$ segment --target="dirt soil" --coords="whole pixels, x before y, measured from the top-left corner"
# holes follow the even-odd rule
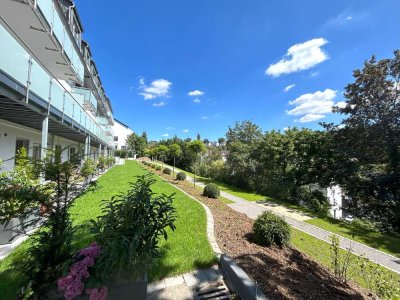
[[[180,181],[172,180],[172,176],[166,175],[161,172],[148,169],[180,188],[204,203],[210,208],[214,217],[217,243],[223,252],[229,254],[259,286],[269,299],[314,299],[318,300],[359,299],[377,299],[373,294],[354,283],[342,283],[325,267],[308,256],[293,248],[262,247],[252,242],[252,232],[253,220],[245,215],[235,211],[219,200],[203,197],[200,190],[187,181]]]

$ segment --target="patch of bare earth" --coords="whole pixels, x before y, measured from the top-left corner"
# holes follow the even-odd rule
[[[215,223],[215,231],[217,242],[222,251],[230,255],[259,286],[270,299],[316,299],[320,300],[337,299],[376,299],[370,292],[351,282],[346,284],[341,282],[326,268],[308,256],[293,248],[262,247],[252,242],[252,232],[253,220],[246,216],[232,209],[220,201],[201,196],[201,191],[188,182],[172,180],[172,177],[161,172],[149,169],[204,203],[211,209]]]

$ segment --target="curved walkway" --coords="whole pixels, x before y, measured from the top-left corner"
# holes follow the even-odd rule
[[[254,203],[223,191],[221,191],[221,196],[234,202],[226,205],[237,211],[246,214],[250,219],[255,219],[265,211],[269,210],[281,216],[293,227],[328,243],[330,243],[329,236],[333,235],[334,233],[325,230],[308,223],[303,222],[299,218],[291,216],[285,213],[281,213],[268,206]],[[400,274],[400,259],[394,256],[344,237],[335,234],[339,239],[341,248],[346,250],[351,249],[354,254],[367,257],[367,258],[376,263],[381,265],[386,268]],[[196,182],[196,186],[203,187],[206,186],[200,182]],[[190,176],[186,176],[188,181],[193,182],[193,178]],[[164,166],[173,169],[170,166],[164,165]]]

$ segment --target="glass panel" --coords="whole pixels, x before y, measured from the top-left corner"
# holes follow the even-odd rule
[[[52,106],[56,108],[60,111],[62,112],[63,111],[64,97],[64,88],[60,86],[60,85],[54,78],[52,81],[51,98],[51,102]]]
[[[53,23],[54,13],[53,2],[48,0],[37,0],[37,3],[44,16],[47,20],[51,27]]]
[[[64,114],[71,118],[72,118],[73,114],[73,104],[74,100],[70,94],[68,93],[66,93],[65,96],[65,101]]]
[[[31,80],[30,78],[31,84],[30,89],[45,101],[48,101],[49,97],[50,87],[50,82],[51,78],[46,71],[44,71],[36,62],[34,59],[31,68]]]
[[[54,34],[62,46],[64,46],[65,32],[63,24],[57,15],[54,20],[53,30]]]
[[[0,25],[0,43],[1,47],[0,64],[0,68],[6,73],[25,86],[26,86],[28,74],[29,62],[29,55],[7,31]]]

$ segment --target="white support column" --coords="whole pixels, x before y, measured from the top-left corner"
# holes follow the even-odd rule
[[[46,157],[47,153],[48,141],[48,122],[49,120],[48,115],[43,119],[42,123],[41,142],[41,150],[40,154],[42,162]],[[40,175],[40,181],[44,181],[45,179],[45,174],[42,172]]]
[[[98,150],[98,157],[100,157],[102,153],[102,145],[100,142]]]
[[[85,144],[85,148],[84,152],[85,160],[89,158],[90,152],[90,135],[88,135],[87,137],[86,135]]]

